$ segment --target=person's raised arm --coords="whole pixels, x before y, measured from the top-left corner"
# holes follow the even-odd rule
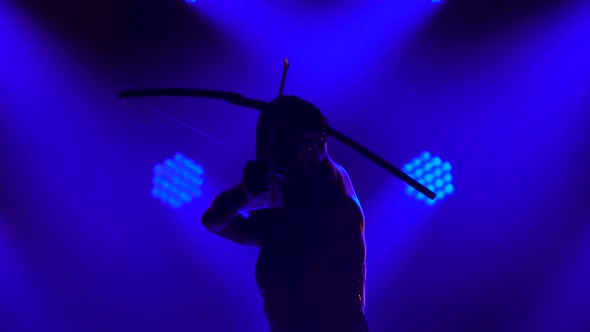
[[[244,169],[242,183],[233,187],[228,190],[223,192],[216,197],[211,205],[203,214],[201,220],[202,223],[208,231],[241,244],[258,244],[259,221],[260,217],[266,214],[262,211],[249,213],[240,211],[251,199],[263,192],[268,190],[268,168],[266,163],[255,161],[249,161]]]
[[[250,201],[251,197],[244,189],[243,185],[239,184],[226,191],[219,194],[213,201],[210,207],[206,210],[202,216],[201,221],[203,225],[210,232],[217,233],[227,226],[234,218],[238,217],[239,211]]]

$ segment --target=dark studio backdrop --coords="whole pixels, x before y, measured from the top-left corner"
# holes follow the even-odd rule
[[[332,157],[349,171],[365,213],[368,273],[366,314],[371,330],[407,332],[446,331],[582,332],[590,330],[590,179],[588,168],[590,145],[590,5],[587,1],[527,1],[409,0],[276,1],[198,0],[192,4],[178,0],[119,1],[1,1],[0,12],[0,331],[241,331],[266,331],[267,327],[254,278],[255,248],[241,247],[207,233],[200,224],[200,216],[216,193],[238,182],[245,162],[254,158],[256,112],[214,100],[179,98],[134,99],[125,106],[115,96],[123,89],[157,87],[192,87],[233,91],[261,100],[271,100],[278,92],[284,56],[291,61],[285,91],[316,103],[335,127],[399,166],[426,150],[452,162],[456,193],[431,207],[405,194],[405,184],[338,142],[328,143]],[[180,152],[205,167],[202,196],[175,210],[151,197],[153,166]],[[194,131],[162,115],[161,111],[191,126]]]

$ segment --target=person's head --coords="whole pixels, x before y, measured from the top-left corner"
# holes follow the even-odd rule
[[[300,98],[293,96],[284,96],[271,101],[272,110],[263,112],[259,117],[257,125],[257,154],[272,161],[276,166],[299,171],[307,171],[322,163],[327,157],[327,135],[323,129],[328,126],[328,122],[316,106]]]

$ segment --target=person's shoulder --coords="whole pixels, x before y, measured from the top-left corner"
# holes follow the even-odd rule
[[[340,183],[340,187],[343,192],[335,206],[335,212],[339,217],[339,224],[344,220],[355,221],[352,223],[356,225],[359,224],[364,225],[365,216],[360,202],[356,194],[350,177],[344,167],[337,163],[332,161],[333,166],[337,172],[338,176],[338,182]]]
[[[333,160],[331,158],[330,161],[334,168],[343,189],[346,197],[345,201],[355,203],[362,214],[362,207],[359,200],[357,196],[351,179],[348,173],[344,167]]]

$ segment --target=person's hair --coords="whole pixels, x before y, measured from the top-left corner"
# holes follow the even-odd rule
[[[277,125],[281,127],[281,132],[287,140],[292,139],[295,133],[305,131],[320,131],[329,126],[328,121],[317,107],[311,103],[295,96],[284,96],[274,99],[271,103],[271,109],[267,111],[263,111],[260,115],[257,122],[256,136],[257,144],[257,154],[260,155],[265,148],[270,143],[273,125]],[[323,140],[327,139],[327,135],[323,135]]]

